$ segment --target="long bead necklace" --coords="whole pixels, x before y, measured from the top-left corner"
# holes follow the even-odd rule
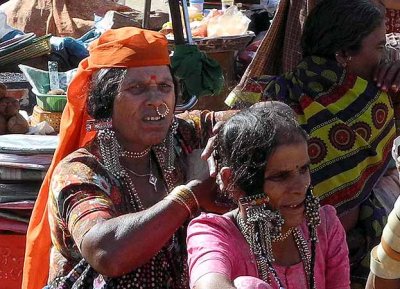
[[[152,169],[152,165],[151,156],[149,159],[149,173],[145,174],[141,174],[137,173],[130,169],[126,167],[124,167],[127,171],[138,177],[149,177],[148,182],[149,184],[153,185],[155,191],[157,192],[157,183],[158,179],[157,178],[153,173]]]
[[[247,223],[237,213],[236,220],[240,230],[248,243],[249,243],[251,250],[256,258],[259,274],[264,281],[271,284],[271,280],[270,276],[272,276],[274,280],[278,285],[280,289],[284,289],[283,284],[278,275],[272,263],[274,259],[272,250],[266,254],[267,255],[262,254],[261,244],[252,242],[252,238],[250,234],[254,234],[256,230],[253,226]],[[279,237],[275,239],[284,239],[291,235],[287,233],[289,232],[293,235],[296,246],[299,251],[300,257],[302,261],[308,282],[310,285],[311,267],[311,254],[307,242],[304,238],[299,228],[294,228],[285,233],[285,238]],[[270,238],[270,236],[263,236],[265,238]],[[316,289],[314,281],[314,288],[309,289]]]
[[[180,243],[174,233],[170,244],[160,250],[149,262],[149,264],[143,266],[121,278],[116,278],[116,287],[121,288],[159,288],[159,284],[171,283],[171,268],[174,262],[179,263],[179,258],[176,253]],[[145,209],[132,179],[133,174],[129,174],[127,169],[121,165],[120,161],[121,153],[121,148],[115,136],[115,132],[110,129],[99,130],[98,137],[100,153],[105,169],[109,172],[120,182],[121,190],[126,190],[128,205],[130,204],[129,212],[138,212]],[[173,137],[170,133],[175,133],[177,129],[170,131],[168,140],[152,147],[155,155],[155,161],[159,164],[162,176],[164,177],[167,188],[167,192],[171,191],[176,185],[176,181],[173,161],[175,160],[173,146]],[[175,288],[186,288],[184,279],[177,275],[174,283],[180,286],[172,286]],[[150,152],[150,148],[147,152],[142,152],[143,156]],[[175,256],[168,259],[168,255]],[[161,267],[166,270],[160,270]],[[139,284],[136,280],[140,280]]]

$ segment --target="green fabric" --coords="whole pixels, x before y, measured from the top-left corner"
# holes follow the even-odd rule
[[[198,98],[202,96],[209,95],[219,94],[223,86],[224,80],[222,70],[218,62],[208,57],[204,52],[200,51],[196,45],[177,45],[175,48],[171,66],[174,76],[183,82],[183,90],[184,98],[194,96]]]

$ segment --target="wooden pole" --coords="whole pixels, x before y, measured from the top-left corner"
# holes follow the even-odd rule
[[[168,0],[169,5],[172,24],[173,28],[174,38],[175,45],[185,44],[185,40],[184,36],[183,29],[181,14],[180,9],[179,0]]]
[[[144,14],[143,17],[142,27],[146,29],[150,28],[149,27],[150,14],[151,6],[151,0],[145,0]]]

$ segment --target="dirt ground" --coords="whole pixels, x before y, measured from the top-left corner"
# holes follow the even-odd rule
[[[151,3],[151,10],[161,10],[167,12],[168,12],[168,4],[164,3],[168,1],[160,0],[152,0]],[[145,0],[126,0],[126,5],[133,8],[137,10],[143,11],[144,10]]]

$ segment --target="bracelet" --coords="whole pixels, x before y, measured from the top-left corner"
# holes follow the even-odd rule
[[[395,261],[400,262],[400,253],[394,250],[385,240],[381,240],[381,241],[380,245],[385,252],[387,256]]]
[[[393,210],[395,213],[399,221],[400,219],[400,199],[398,198],[395,203],[394,206]]]
[[[176,187],[165,197],[165,199],[174,201],[187,209],[188,212],[191,217],[195,215],[198,211],[200,208],[199,203],[196,197],[192,191],[186,186],[185,185],[181,185]]]
[[[377,252],[377,246],[372,249],[371,253],[370,264],[370,269],[373,274],[381,278],[388,279],[395,279],[400,278],[400,272],[392,271],[387,269],[384,263],[383,263],[378,259]]]
[[[388,216],[387,225],[391,230],[394,234],[400,238],[400,221],[397,216],[395,212],[392,211]]]
[[[387,272],[393,274],[397,274],[400,278],[400,262],[393,259],[388,255],[382,246],[382,244],[380,244],[377,246],[376,253],[377,259],[382,263]]]
[[[200,211],[200,205],[196,196],[193,192],[188,186],[184,185],[181,185],[177,187],[181,189],[181,193],[182,191],[186,194],[184,195],[190,195],[192,199],[195,203],[195,211],[196,213],[199,209]]]
[[[391,249],[397,252],[400,252],[400,237],[398,236],[394,233],[393,232],[389,226],[385,226],[382,234],[381,241],[381,242],[385,242]],[[397,224],[400,225],[400,223]]]
[[[185,203],[171,195],[167,195],[164,199],[165,200],[170,200],[180,205],[186,209],[188,212],[190,217],[192,213],[190,207]]]

